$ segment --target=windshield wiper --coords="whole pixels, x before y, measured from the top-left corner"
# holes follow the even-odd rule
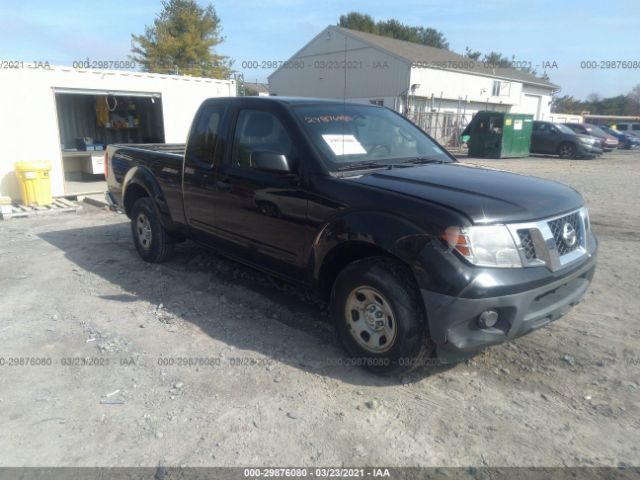
[[[392,165],[378,162],[361,162],[347,165],[337,168],[337,171],[345,171],[360,170],[364,170],[374,168],[388,168]]]
[[[416,157],[403,162],[402,163],[408,164],[406,163],[413,164],[428,164],[435,163],[440,164],[449,163],[451,162],[445,162],[444,160],[427,157]]]

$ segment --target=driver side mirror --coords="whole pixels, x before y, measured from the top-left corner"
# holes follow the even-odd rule
[[[278,173],[289,173],[291,170],[286,155],[264,151],[251,152],[250,161],[250,165],[262,170]]]

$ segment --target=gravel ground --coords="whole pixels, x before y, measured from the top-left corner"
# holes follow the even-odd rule
[[[86,206],[80,213],[0,222],[1,297],[0,322],[0,466],[245,466],[249,465],[530,466],[615,466],[640,464],[639,290],[640,268],[636,253],[640,227],[638,176],[640,152],[613,152],[595,161],[565,161],[542,157],[514,160],[464,160],[565,182],[585,195],[601,245],[598,271],[584,302],[559,321],[518,340],[486,350],[469,361],[447,369],[418,371],[405,378],[384,379],[344,364],[347,358],[336,342],[324,306],[303,292],[185,242],[173,259],[160,266],[146,264],[136,255],[125,216]]]

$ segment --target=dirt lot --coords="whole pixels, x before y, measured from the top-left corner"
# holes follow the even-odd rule
[[[218,257],[190,243],[181,244],[174,259],[158,267],[143,263],[134,250],[126,217],[87,206],[79,214],[0,221],[1,266],[0,358],[0,466],[50,465],[86,466],[185,465],[196,466],[269,465],[512,466],[639,465],[640,436],[640,318],[640,264],[637,253],[640,236],[640,153],[615,152],[595,161],[565,161],[542,157],[517,160],[487,160],[474,162],[565,182],[582,191],[590,207],[592,222],[601,242],[598,272],[585,301],[560,321],[511,343],[491,348],[467,362],[445,370],[419,371],[400,379],[383,379],[344,364],[346,357],[335,340],[324,307],[302,291]],[[25,359],[46,365],[20,365]],[[193,358],[203,359],[200,365],[188,365]],[[79,357],[95,359],[81,366]]]

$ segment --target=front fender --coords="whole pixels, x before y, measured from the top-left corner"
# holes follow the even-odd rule
[[[122,197],[127,215],[130,215],[130,206],[127,200],[127,196],[139,188],[143,189],[152,200],[163,227],[169,230],[173,230],[174,226],[165,196],[160,185],[152,172],[147,167],[138,165],[131,168],[126,174],[123,180],[123,192]]]
[[[348,243],[374,247],[382,250],[404,261],[413,269],[422,250],[434,237],[434,232],[428,232],[406,219],[387,213],[367,211],[359,211],[345,214],[333,219],[321,229],[312,244],[310,256],[311,274],[315,283],[321,278],[321,270],[327,256],[336,248]]]

